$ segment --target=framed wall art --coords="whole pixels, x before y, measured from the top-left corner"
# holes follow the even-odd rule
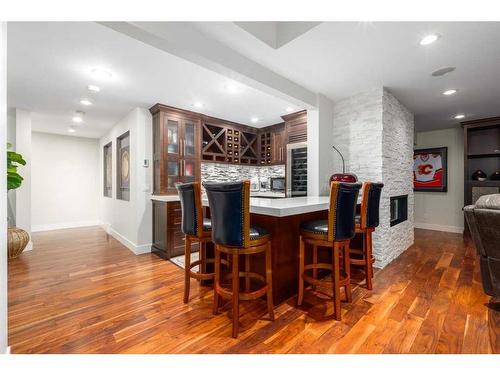
[[[117,199],[129,201],[130,199],[130,142],[129,131],[117,138]]]
[[[429,192],[447,192],[447,147],[441,147],[439,148],[431,148],[414,150],[413,176],[414,180],[414,191]]]

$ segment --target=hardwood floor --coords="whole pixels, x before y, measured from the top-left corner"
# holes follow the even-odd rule
[[[9,262],[9,342],[14,353],[488,353],[500,351],[500,314],[486,306],[490,298],[482,292],[479,268],[474,249],[465,244],[460,235],[429,231],[416,230],[416,244],[384,269],[376,273],[372,292],[359,285],[353,288],[353,304],[342,303],[342,321],[331,320],[332,303],[308,289],[302,307],[297,309],[294,298],[276,307],[276,321],[267,320],[265,300],[242,303],[240,321],[241,325],[239,339],[231,339],[231,323],[226,306],[218,316],[212,316],[212,290],[193,281],[189,305],[183,304],[183,272],[178,267],[151,254],[136,256],[112,238],[108,239],[99,227],[37,233],[33,237],[35,249]]]

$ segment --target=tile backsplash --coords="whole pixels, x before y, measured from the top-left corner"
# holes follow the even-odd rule
[[[273,177],[285,177],[285,165],[261,166],[231,165],[233,164],[205,163],[201,163],[201,180],[204,182],[229,182],[245,180],[251,180],[257,178],[261,181]]]

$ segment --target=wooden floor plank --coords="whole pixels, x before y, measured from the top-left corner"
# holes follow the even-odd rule
[[[342,321],[332,320],[333,307],[331,300],[320,293],[307,288],[303,305],[297,309],[295,297],[275,307],[276,319],[272,323],[267,317],[265,300],[243,302],[239,318],[242,331],[236,340],[231,337],[231,312],[226,302],[219,315],[212,315],[213,290],[193,281],[189,304],[182,303],[183,285],[183,271],[178,267],[151,254],[135,255],[99,228],[91,227],[37,233],[33,234],[34,250],[9,261],[9,342],[13,353],[435,353],[498,353],[500,349],[500,313],[489,306],[490,298],[484,294],[480,281],[480,271],[474,249],[460,235],[416,229],[415,244],[389,265],[375,274],[373,291],[366,290],[360,270],[353,269],[353,303],[342,303]]]

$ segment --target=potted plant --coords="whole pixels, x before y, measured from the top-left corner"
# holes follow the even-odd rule
[[[11,150],[12,146],[10,143],[7,143],[7,185],[8,191],[16,189],[20,187],[24,178],[18,174],[17,169],[20,165],[26,165],[26,162],[21,155]],[[8,252],[9,258],[14,258],[20,255],[25,248],[29,241],[29,234],[24,230],[14,227],[9,226],[8,231]]]

